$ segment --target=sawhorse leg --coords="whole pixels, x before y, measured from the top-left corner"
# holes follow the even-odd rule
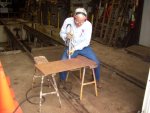
[[[61,103],[60,96],[58,90],[58,89],[55,78],[54,79],[55,74],[53,74],[52,77],[53,83],[52,84],[56,92],[57,96],[59,99],[60,106],[61,108]]]
[[[43,87],[43,83],[44,77],[43,75],[41,79],[41,83],[40,96],[39,109],[39,113],[41,113],[42,100],[43,92],[42,93]]]
[[[80,100],[82,100],[83,92],[83,87],[86,85],[94,84],[95,86],[95,91],[96,97],[98,95],[97,90],[96,80],[95,75],[94,69],[92,67],[92,73],[94,80],[89,82],[84,83],[86,82],[84,82],[85,78],[85,74],[86,68],[85,66],[83,69],[82,82],[81,83],[80,96]]]
[[[55,90],[55,91],[50,92],[46,93],[43,93],[43,87],[44,77],[46,76],[42,76],[41,80],[41,84],[40,95],[39,110],[40,113],[41,113],[42,100],[42,96],[44,96],[50,94],[56,94],[59,100],[60,106],[61,108],[61,102],[60,97],[57,86],[56,81],[54,77],[56,74],[53,74],[48,76],[52,76],[52,80],[51,83]]]

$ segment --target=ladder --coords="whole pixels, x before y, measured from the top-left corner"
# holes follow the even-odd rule
[[[100,36],[101,33],[100,34],[98,33],[103,31],[101,29],[101,24],[100,26],[101,22],[100,22],[101,20],[103,24],[105,19],[101,18],[104,16],[102,16],[104,11],[106,8],[107,7],[106,4],[108,0],[100,0],[98,10],[98,12],[96,16],[96,21],[94,25],[94,31],[93,36],[94,40],[99,41],[101,41],[99,39],[103,36]]]
[[[122,8],[122,3],[121,5],[122,1],[122,0],[117,1],[117,2],[114,0],[113,0],[112,5],[111,15],[110,16],[108,20],[108,25],[110,28],[111,29],[106,29],[107,33],[106,31],[104,38],[104,41],[108,41],[107,42],[110,46],[112,42],[112,40],[118,28],[117,21],[118,23],[119,13],[122,9],[121,6]]]
[[[118,35],[120,31],[120,29],[123,25],[124,20],[124,16],[123,15],[126,8],[129,3],[130,0],[102,0],[100,4],[99,5],[99,9],[98,14],[99,14],[102,8],[102,2],[104,3],[103,8],[103,14],[99,17],[98,15],[96,21],[94,28],[94,39],[99,42],[104,44],[108,44],[110,46],[115,46],[117,43],[118,39]]]
[[[119,36],[121,32],[121,30],[123,30],[124,28],[124,32],[126,32],[124,27],[123,28],[123,24],[125,20],[125,18],[127,18],[125,14],[127,13],[127,10],[129,6],[130,0],[128,0],[122,1],[124,0],[120,1],[121,3],[119,9],[118,7],[117,16],[117,20],[116,18],[113,24],[112,29],[113,34],[110,34],[110,37],[108,43],[109,46],[117,46],[118,38],[121,36]]]

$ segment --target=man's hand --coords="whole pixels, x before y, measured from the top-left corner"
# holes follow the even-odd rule
[[[72,49],[67,53],[70,55],[72,55],[73,54],[75,50],[73,49]]]
[[[68,34],[67,32],[67,39],[72,39],[73,37],[73,33],[69,32]]]

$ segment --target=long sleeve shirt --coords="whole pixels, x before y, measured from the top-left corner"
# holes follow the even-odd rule
[[[74,18],[72,17],[68,18],[64,21],[64,22],[61,29],[60,33],[60,37],[66,42],[67,40],[67,36],[68,30],[67,32],[67,27],[71,27],[72,33],[73,33],[72,44],[74,48],[74,50],[82,50],[83,48],[88,46],[89,45],[90,45],[92,30],[92,25],[87,19],[80,27],[76,27],[75,23],[74,22]]]

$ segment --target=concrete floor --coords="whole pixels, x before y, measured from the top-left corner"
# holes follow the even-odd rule
[[[121,77],[116,73],[104,66],[101,66],[101,78],[102,88],[97,90],[99,94],[96,98],[94,91],[94,86],[85,86],[83,93],[83,100],[81,101],[79,100],[80,86],[80,80],[78,79],[77,72],[72,73],[75,76],[70,76],[68,81],[72,82],[72,89],[69,93],[61,89],[60,92],[62,103],[62,108],[59,108],[59,103],[56,95],[49,95],[45,97],[45,101],[42,107],[42,113],[137,113],[141,109],[145,90],[141,88]],[[10,76],[11,82],[11,86],[14,89],[16,98],[18,102],[22,102],[25,98],[26,92],[31,88],[33,73],[34,75],[34,64],[27,54],[22,52],[20,53],[4,54],[0,54],[0,59],[6,74]],[[141,59],[135,56],[128,54],[122,49],[116,49],[99,44],[96,42],[92,42],[92,46],[97,55],[103,63],[107,64],[114,69],[120,70],[125,73],[137,79],[138,79],[146,84],[146,80],[148,75],[148,69],[150,64],[141,60]],[[53,61],[59,59],[63,49],[62,45],[55,47],[51,47],[38,49],[34,49],[33,52],[34,56],[43,55],[47,57],[49,61]],[[27,101],[21,105],[21,107],[24,113],[37,113],[39,108],[38,105],[31,104]],[[35,88],[29,92],[29,95],[39,94],[39,88]],[[32,102],[38,102],[38,98],[32,98]],[[88,70],[87,79],[90,79],[90,72]],[[39,80],[37,80],[36,84],[40,84]],[[59,76],[56,76],[57,81]],[[45,87],[46,92],[48,88]]]

